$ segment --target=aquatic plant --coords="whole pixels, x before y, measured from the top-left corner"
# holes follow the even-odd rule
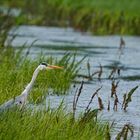
[[[134,130],[133,126],[129,124],[125,124],[122,129],[121,132],[118,133],[115,139],[117,140],[121,140],[122,137],[124,140],[127,140],[128,139],[129,131],[131,134],[130,138],[131,137],[132,138],[134,134]]]
[[[124,98],[122,106],[122,107],[126,112],[126,108],[128,107],[128,104],[133,100],[131,99],[133,94],[135,91],[139,86],[137,86],[133,88],[126,94],[124,94]]]
[[[75,119],[75,114],[78,101],[80,96],[82,92],[84,81],[82,81],[80,86],[79,89],[77,89],[74,96],[73,105],[73,119]]]

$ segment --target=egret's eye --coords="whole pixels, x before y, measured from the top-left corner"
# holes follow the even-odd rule
[[[22,104],[22,101],[18,102],[21,104]]]
[[[42,62],[41,65],[45,65],[47,68],[48,64],[46,62]]]

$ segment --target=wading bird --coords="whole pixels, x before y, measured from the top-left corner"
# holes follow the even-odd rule
[[[63,67],[52,65],[47,64],[47,63],[44,62],[42,63],[36,68],[34,72],[31,80],[29,84],[28,84],[20,95],[16,97],[11,99],[0,106],[0,110],[4,110],[9,108],[15,105],[21,106],[19,107],[21,108],[26,104],[27,100],[27,98],[33,86],[39,72],[43,70],[54,69],[63,69]]]

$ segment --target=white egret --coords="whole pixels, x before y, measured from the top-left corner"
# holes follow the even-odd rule
[[[0,110],[4,110],[9,108],[15,105],[19,105],[21,108],[26,104],[27,100],[27,98],[33,86],[39,72],[43,70],[52,69],[62,69],[63,67],[52,65],[47,64],[47,63],[44,62],[42,63],[36,68],[34,72],[31,80],[29,84],[28,84],[20,95],[16,97],[11,99],[0,106]]]

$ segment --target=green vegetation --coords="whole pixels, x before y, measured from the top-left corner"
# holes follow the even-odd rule
[[[82,92],[83,84],[83,80],[80,87],[77,91],[74,97],[73,104],[73,111],[68,113],[64,110],[63,101],[59,107],[55,109],[47,108],[43,107],[39,109],[34,106],[35,103],[42,103],[42,100],[45,99],[49,88],[53,88],[54,94],[62,94],[66,93],[70,86],[72,81],[76,76],[78,72],[79,68],[78,67],[82,60],[80,62],[76,62],[75,55],[65,54],[62,58],[58,60],[51,57],[46,58],[43,56],[39,56],[33,60],[28,59],[28,52],[23,58],[23,54],[22,50],[17,52],[12,48],[3,48],[2,46],[0,53],[0,61],[1,65],[0,72],[0,104],[1,104],[10,98],[14,97],[20,94],[24,87],[30,80],[33,72],[40,62],[45,61],[51,64],[56,64],[62,66],[64,66],[65,70],[45,71],[40,72],[30,96],[30,101],[32,108],[25,106],[21,109],[17,106],[13,107],[8,110],[0,111],[0,119],[1,123],[0,128],[0,139],[4,140],[11,139],[17,140],[26,138],[27,140],[36,139],[63,140],[64,139],[74,140],[72,139],[81,140],[89,139],[96,140],[102,140],[100,139],[111,140],[110,130],[112,126],[107,123],[100,122],[97,116],[100,109],[100,111],[104,108],[103,106],[102,99],[98,96],[99,109],[95,109],[93,110],[89,107],[93,99],[98,92],[102,87],[98,88],[93,94],[83,114],[76,116],[76,108],[79,97]],[[130,126],[126,124],[120,133],[117,135],[119,138],[124,137],[128,137],[130,131],[133,135],[133,130]],[[138,87],[138,86],[132,89],[131,89],[128,95],[133,93]],[[124,103],[128,106],[127,97]]]
[[[118,1],[108,0],[108,2],[101,0],[97,1],[93,0],[92,1],[88,0],[84,1],[78,0],[74,1],[70,0],[29,0],[20,1],[18,0],[1,0],[0,4],[12,8],[17,8],[21,9],[21,13],[18,17],[13,17],[9,14],[0,13],[0,105],[6,101],[20,94],[30,80],[35,69],[40,63],[44,61],[50,64],[54,64],[65,67],[63,70],[58,70],[44,71],[40,72],[29,97],[29,101],[33,108],[34,109],[25,106],[19,110],[19,107],[14,107],[4,111],[0,111],[0,139],[4,140],[11,139],[19,140],[26,139],[28,140],[33,139],[46,139],[52,140],[64,139],[74,140],[72,139],[81,140],[91,139],[94,140],[103,140],[101,139],[109,140],[111,139],[110,132],[110,127],[107,123],[103,123],[98,120],[97,115],[99,110],[103,110],[104,106],[101,97],[97,93],[102,87],[98,88],[92,96],[83,114],[79,116],[76,116],[76,106],[82,90],[84,82],[82,80],[81,86],[74,96],[73,105],[73,111],[67,113],[63,108],[63,104],[55,109],[45,108],[36,109],[34,104],[42,103],[51,89],[51,93],[59,95],[68,93],[71,83],[77,76],[79,69],[79,65],[83,60],[76,62],[76,54],[71,54],[67,53],[61,58],[59,60],[55,58],[39,55],[36,59],[32,60],[28,57],[29,52],[25,53],[24,56],[22,50],[18,51],[10,47],[4,47],[4,43],[7,36],[7,33],[12,26],[23,24],[28,24],[56,26],[71,26],[82,31],[89,31],[94,33],[92,34],[131,34],[140,35],[140,12],[139,8],[140,2],[136,0],[131,1],[127,0]],[[117,135],[117,139],[123,138],[127,139],[129,130],[133,136],[133,130],[127,123],[122,129],[122,131]],[[132,95],[138,86],[131,89],[129,93],[124,95],[124,99],[122,108],[126,111]],[[111,89],[114,96],[114,105],[113,109],[117,112],[118,104],[118,97],[116,93],[116,89],[119,83],[119,82],[113,84]],[[91,81],[94,74],[98,74],[98,80],[101,81],[102,67],[100,64],[100,70],[92,74],[90,72],[90,65],[88,65],[88,74],[87,78]],[[91,110],[90,105],[96,95],[98,98],[99,109]],[[108,103],[108,112],[110,109],[110,100]]]
[[[58,108],[54,109],[50,109],[50,107],[46,108],[40,108],[40,110],[35,108],[32,110],[29,108],[24,107],[20,110],[17,106],[4,111],[0,111],[0,139],[4,140],[8,140],[12,139],[17,140],[24,140],[22,139],[30,140],[32,139],[37,140],[41,139],[54,140],[59,140],[57,139],[63,140],[67,139],[72,140],[74,139],[79,140],[91,139],[95,140],[99,140],[104,138],[109,139],[110,135],[109,125],[106,123],[102,123],[97,120],[97,113],[88,111],[86,114],[81,115],[77,118],[73,117],[73,113],[66,113],[66,112],[62,103]],[[55,59],[52,59],[52,57],[47,58],[39,56],[34,60],[31,61],[28,57],[27,53],[23,58],[22,54],[22,50],[17,52],[12,48],[3,48],[2,46],[0,53],[0,62],[1,66],[0,71],[0,104],[11,98],[20,94],[24,87],[30,80],[33,72],[40,62],[44,61],[55,64],[59,65],[64,66],[65,70],[45,71],[41,71],[37,79],[34,87],[31,93],[30,100],[32,104],[41,102],[47,93],[48,88],[52,88],[54,90],[54,94],[56,93],[63,94],[70,88],[71,82],[75,77],[78,70],[78,66],[80,63],[75,61],[75,54],[73,55],[67,54],[59,60]]]
[[[87,122],[81,122],[80,116],[77,120],[73,120],[71,114],[65,114],[62,108],[60,106],[58,109],[54,110],[53,111],[48,109],[48,111],[45,110],[39,111],[34,112],[30,110],[21,110],[23,111],[15,110],[14,109],[6,112],[0,113],[0,119],[1,123],[0,128],[0,139],[3,140],[11,140],[9,139],[18,140],[33,140],[31,139],[38,140],[44,140],[42,139],[51,140],[67,140],[65,139],[72,140],[87,140],[85,139],[99,140],[103,139],[108,136],[107,135],[108,129],[107,124],[102,124],[92,119]]]
[[[63,104],[58,107],[57,109],[44,108],[45,106],[39,109],[35,108],[34,104],[42,103],[45,98],[49,92],[50,87],[54,94],[66,94],[70,88],[72,80],[74,80],[79,70],[79,65],[84,58],[80,61],[76,62],[76,54],[72,54],[66,53],[63,57],[58,59],[50,57],[46,57],[41,54],[35,59],[31,60],[29,56],[29,50],[24,55],[22,49],[18,51],[10,47],[11,46],[4,47],[4,43],[7,36],[7,33],[11,26],[16,25],[16,18],[12,18],[8,15],[9,16],[2,16],[0,22],[0,70],[0,105],[6,101],[20,94],[31,79],[33,72],[38,65],[42,62],[47,62],[50,64],[54,64],[65,67],[61,70],[41,71],[38,76],[34,86],[30,94],[29,99],[30,104],[33,106],[33,110],[25,105],[21,110],[18,106],[11,107],[9,110],[0,110],[0,139],[5,140],[11,139],[18,140],[26,139],[29,140],[33,139],[37,140],[39,139],[56,140],[60,139],[63,140],[67,139],[71,140],[75,139],[79,140],[92,139],[99,140],[104,138],[104,137],[108,138],[110,135],[109,125],[106,123],[102,123],[97,120],[97,113],[90,111],[76,118],[72,115],[76,112],[67,113],[63,108]]]
[[[76,29],[83,31],[89,31],[94,33],[92,34],[123,34],[140,35],[140,8],[139,10],[140,1],[138,0],[124,0],[120,1],[110,0],[106,1],[102,0],[95,1],[97,0],[75,0],[77,1],[69,0],[41,0],[37,1],[31,0],[30,1],[26,0],[22,1],[16,0],[4,0],[0,2],[0,3],[6,6],[22,9],[22,11],[20,17],[16,18],[16,23],[19,24],[36,24],[40,25],[61,26],[71,26],[75,28]]]
[[[7,100],[7,99],[20,95],[26,85],[30,82],[33,72],[38,65],[42,62],[47,62],[50,64],[56,64],[62,66],[64,66],[64,70],[58,70],[44,71],[40,72],[38,76],[33,89],[31,92],[31,96],[33,101],[38,102],[42,101],[43,97],[45,97],[44,95],[48,93],[47,91],[51,88],[54,94],[66,94],[71,84],[71,82],[75,77],[78,71],[80,62],[76,62],[75,59],[75,54],[65,54],[60,60],[54,59],[51,57],[46,58],[42,56],[38,56],[34,61],[29,59],[26,54],[23,58],[22,51],[17,52],[12,48],[2,48],[0,54],[0,62],[1,66],[0,71],[0,100],[0,104]]]

